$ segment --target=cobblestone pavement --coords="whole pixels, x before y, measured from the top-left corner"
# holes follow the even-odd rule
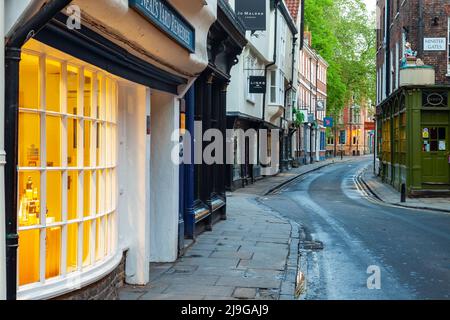
[[[273,177],[263,179],[248,187],[229,194],[227,201],[227,210],[228,220],[220,222],[213,227],[213,231],[200,235],[184,256],[173,263],[150,264],[150,284],[141,287],[126,286],[121,289],[119,295],[121,300],[162,300],[166,299],[193,300],[210,299],[214,300],[253,299],[295,299],[295,294],[299,255],[299,242],[300,226],[259,203],[257,198],[280,186],[290,182],[299,176],[334,163],[333,159],[301,167]]]

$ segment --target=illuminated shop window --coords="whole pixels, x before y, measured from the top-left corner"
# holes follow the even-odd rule
[[[18,271],[19,285],[24,286],[36,283],[45,284],[48,279],[62,279],[70,273],[84,271],[104,261],[114,253],[116,237],[111,232],[116,232],[117,182],[117,82],[113,77],[91,66],[78,64],[74,60],[66,61],[57,57],[34,52],[27,47],[23,51],[20,67],[19,108],[19,139],[18,188],[19,255]]]

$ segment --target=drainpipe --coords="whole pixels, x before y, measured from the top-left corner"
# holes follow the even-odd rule
[[[185,201],[184,205],[185,215],[184,219],[185,221],[185,235],[190,239],[195,239],[195,223],[194,200],[194,191],[195,169],[194,160],[195,147],[194,143],[195,123],[195,89],[196,85],[195,82],[186,94],[186,130],[191,134],[191,138],[190,145],[191,143],[190,158],[190,163],[184,165],[185,171],[184,183]]]
[[[305,0],[301,0],[301,16],[300,33],[300,45],[299,50],[301,50],[303,49],[304,41],[304,30],[305,26],[304,19],[304,14]]]
[[[390,48],[390,41],[391,37],[390,32],[390,9],[391,5],[389,0],[386,0],[385,9],[386,10],[385,19],[386,23],[385,28],[385,40],[386,38],[385,54],[386,68],[385,66],[386,76],[386,97],[389,97],[391,92],[390,91],[390,85],[391,69]]]
[[[17,220],[17,200],[18,178],[17,172],[18,154],[18,112],[19,90],[19,67],[21,56],[21,48],[25,43],[42,29],[52,18],[69,4],[72,0],[53,0],[42,7],[37,14],[18,28],[6,42],[5,53],[5,77],[8,81],[5,91],[5,111],[4,128],[6,160],[5,171],[5,208],[6,234],[6,270],[7,300],[15,300],[17,296],[17,253],[18,243]]]
[[[6,259],[5,224],[4,192],[0,192],[0,197],[0,300],[6,300]],[[0,63],[0,132],[2,132],[4,125],[4,67],[3,63]],[[4,1],[0,1],[0,21],[2,21],[0,24],[0,61],[4,61],[4,22]],[[4,136],[0,134],[0,186],[4,187],[4,167],[6,162],[5,160],[6,154],[4,150]]]
[[[418,56],[423,59],[424,33],[424,26],[425,28],[424,21],[424,7],[423,0],[419,0],[418,4],[419,10],[418,30],[418,44],[417,42],[418,50]]]
[[[276,64],[277,56],[277,47],[276,40],[277,42],[278,25],[277,27],[278,21],[278,9],[279,1],[281,0],[275,0],[274,10],[275,16],[274,40],[274,47],[273,62],[270,63],[265,66],[265,78],[267,83],[267,77],[268,69]],[[266,104],[267,88],[266,91],[263,95],[263,101],[262,120],[263,120],[262,124],[264,125],[265,119]]]
[[[318,124],[318,119],[317,121],[318,115],[317,107],[318,97],[318,77],[319,61],[319,57],[317,56],[316,64],[315,81],[316,92],[315,111],[315,115],[316,121]],[[320,132],[319,128],[316,128],[315,145],[315,157],[317,161],[320,161],[316,158],[318,158],[317,145],[317,140],[319,136],[320,138]]]

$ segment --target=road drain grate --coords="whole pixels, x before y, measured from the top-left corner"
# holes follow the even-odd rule
[[[322,250],[324,249],[324,245],[323,244],[321,241],[301,241],[300,244],[300,249],[307,250],[314,250],[312,251]]]

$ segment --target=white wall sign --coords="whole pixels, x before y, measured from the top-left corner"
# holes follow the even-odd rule
[[[446,38],[424,38],[424,50],[427,51],[443,51],[447,50],[446,45]]]

